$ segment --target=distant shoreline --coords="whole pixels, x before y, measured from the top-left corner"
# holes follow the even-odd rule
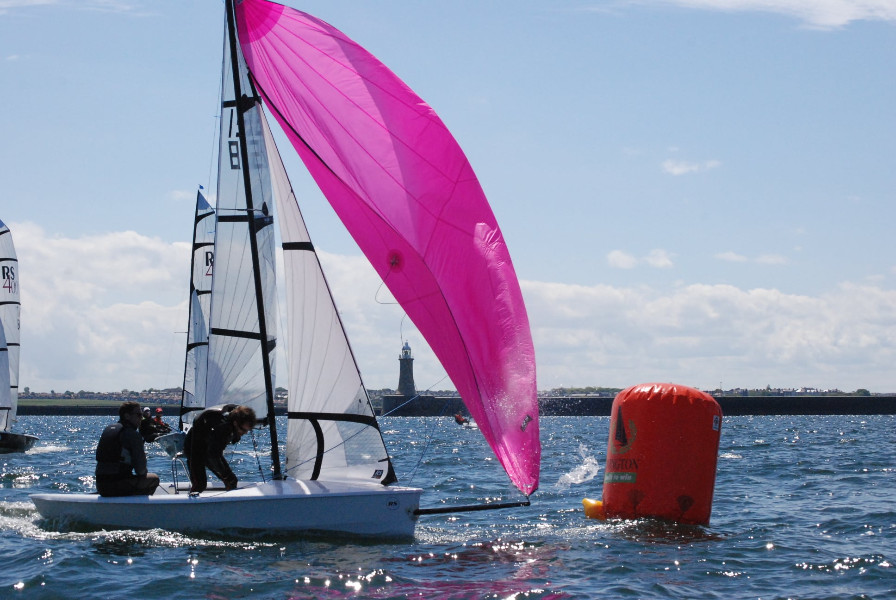
[[[765,415],[896,415],[896,395],[858,396],[716,396],[724,416]],[[19,403],[18,412],[19,416],[116,415],[120,402],[82,399],[70,404],[52,404],[46,401],[37,403],[24,400]],[[609,416],[614,397],[544,397],[539,400],[540,413],[544,416]],[[434,406],[423,406],[414,414],[405,414],[402,416],[424,416],[436,414],[449,415],[454,412],[444,410],[446,399],[430,397],[432,403],[437,403],[440,410],[433,412]],[[180,406],[162,403],[145,403],[152,407],[162,406],[166,417],[176,417]],[[275,410],[276,415],[285,415],[286,408],[278,406]]]

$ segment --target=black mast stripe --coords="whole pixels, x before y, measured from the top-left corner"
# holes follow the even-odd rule
[[[260,113],[261,100],[250,79],[247,91],[242,90],[241,74],[239,68],[241,64],[238,46],[239,42],[235,15],[236,5],[235,0],[227,0],[226,6],[230,61],[237,120],[237,133],[239,141],[240,167],[242,173],[246,207],[249,215],[253,216],[248,223],[249,242],[254,280],[256,307],[258,318],[259,336],[262,346],[262,367],[264,379],[267,411],[270,416],[270,429],[271,459],[273,470],[272,479],[282,479],[277,433],[274,404],[273,367],[270,354],[274,345],[273,341],[268,342],[268,334],[263,303],[263,296],[260,272],[258,241],[257,237],[260,229],[272,223],[273,218],[255,219],[253,213],[256,206],[253,199],[253,190],[251,184],[249,150],[246,135],[247,129],[244,116],[257,106]],[[263,113],[256,118],[263,120]]]

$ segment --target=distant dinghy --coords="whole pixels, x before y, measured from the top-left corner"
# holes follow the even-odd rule
[[[0,220],[0,453],[26,452],[39,440],[36,436],[13,431],[17,418],[20,345],[20,295],[18,277],[18,262],[10,229]]]

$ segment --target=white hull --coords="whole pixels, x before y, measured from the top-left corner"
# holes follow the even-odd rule
[[[153,496],[102,497],[97,494],[34,494],[30,496],[43,518],[114,528],[133,529],[160,528],[175,531],[222,531],[319,532],[377,537],[412,537],[417,517],[413,512],[418,508],[421,488],[386,487],[379,484],[288,480],[254,484],[231,491],[209,490],[193,497],[183,490],[176,493],[173,484],[161,484]]]

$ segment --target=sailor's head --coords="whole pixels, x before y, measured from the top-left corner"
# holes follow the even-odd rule
[[[148,407],[144,407],[142,411],[143,416],[148,417],[150,416],[150,408]]]
[[[255,412],[252,408],[245,406],[238,406],[230,412],[230,418],[236,435],[241,437],[250,431],[256,424],[256,416]]]
[[[124,401],[119,407],[119,417],[123,420],[134,420],[134,425],[139,424],[142,412],[139,404],[135,401]]]
[[[157,407],[155,412],[156,412],[157,415],[161,415],[163,413],[163,409],[161,407]]]

